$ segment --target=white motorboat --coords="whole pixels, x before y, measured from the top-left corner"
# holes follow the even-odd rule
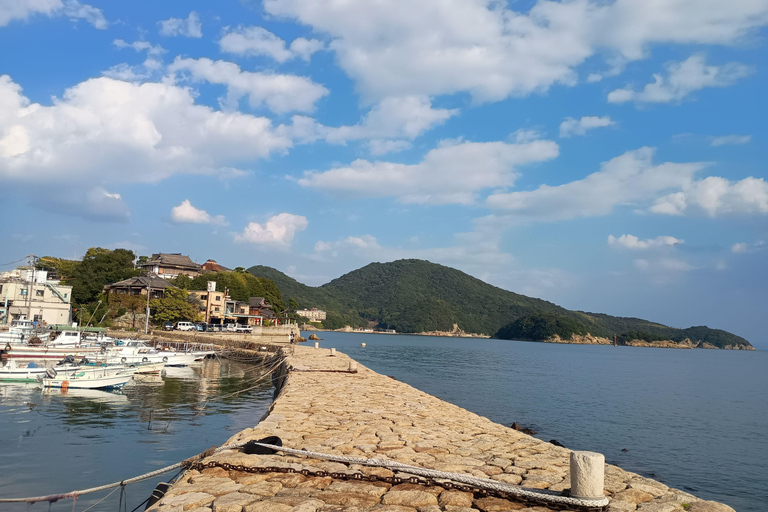
[[[103,347],[113,339],[104,336],[105,328],[83,328],[64,326],[51,326],[52,330],[47,335],[26,337],[23,342],[8,342],[0,352],[3,359],[12,360],[61,359],[71,354],[74,358],[92,357],[103,351]],[[95,341],[86,341],[85,336],[96,336]]]
[[[81,367],[75,370],[58,372],[54,371],[49,372],[46,377],[42,379],[44,388],[81,389],[104,389],[121,388],[132,379],[135,372],[134,368],[119,367],[113,366],[97,366],[91,368],[85,367]]]
[[[193,363],[196,358],[196,354],[155,348],[142,341],[136,340],[127,340],[123,345],[108,350],[105,359],[108,364],[125,364],[129,365],[143,363],[163,363],[169,366],[186,366]]]
[[[4,366],[0,367],[0,382],[35,382],[43,375],[44,375],[47,369],[45,366],[39,366],[34,362],[27,364],[18,364],[15,360],[11,360]]]

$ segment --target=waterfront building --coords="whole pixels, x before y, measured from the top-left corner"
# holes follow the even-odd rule
[[[315,308],[299,310],[295,311],[297,315],[307,318],[311,322],[320,322],[326,319],[326,312],[322,310]]]
[[[67,324],[71,322],[71,299],[72,287],[61,284],[59,280],[49,279],[47,270],[37,270],[32,267],[21,267],[11,271],[0,273],[0,324],[8,324],[14,320],[29,320],[43,324]]]
[[[142,295],[146,296],[148,292],[151,299],[155,299],[164,298],[166,289],[174,286],[168,280],[153,273],[147,273],[141,276],[132,277],[125,280],[104,286],[104,291],[108,298],[110,294],[127,295]]]

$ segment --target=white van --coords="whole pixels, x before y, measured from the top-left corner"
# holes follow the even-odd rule
[[[177,322],[175,328],[176,330],[183,331],[194,331],[195,329],[195,325],[191,322],[181,321],[183,322]]]

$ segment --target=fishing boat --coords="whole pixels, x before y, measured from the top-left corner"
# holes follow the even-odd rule
[[[7,342],[4,346],[0,344],[0,357],[6,360],[29,361],[27,360],[50,359],[59,360],[71,354],[74,358],[92,357],[104,351],[107,345],[113,343],[114,339],[105,337],[105,328],[77,327],[58,325],[53,325],[47,334],[25,337],[23,342]]]
[[[136,369],[132,368],[109,366],[103,366],[91,368],[81,367],[73,371],[68,371],[58,372],[51,367],[42,380],[44,388],[81,389],[112,389],[121,388],[132,379]]]
[[[45,374],[47,368],[39,366],[33,362],[26,364],[18,364],[14,359],[0,368],[0,382],[36,382],[41,376]]]
[[[109,349],[103,359],[108,364],[125,364],[129,365],[143,363],[163,363],[168,366],[186,366],[193,363],[199,355],[189,352],[180,352],[172,350],[158,349],[138,340],[127,340],[121,346]]]

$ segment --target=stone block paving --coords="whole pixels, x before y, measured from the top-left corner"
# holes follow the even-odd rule
[[[443,401],[358,364],[356,373],[346,373],[352,360],[340,352],[331,357],[329,349],[298,346],[283,349],[287,358],[282,370],[288,374],[270,412],[254,427],[243,431],[228,440],[224,445],[278,435],[286,447],[346,456],[383,459],[443,471],[463,473],[531,488],[561,491],[570,488],[569,450],[534,438]],[[391,484],[311,475],[319,471],[389,477],[395,475],[388,469],[345,464],[289,455],[247,455],[238,450],[225,450],[201,461],[245,467],[246,471],[217,467],[188,471],[150,511],[155,512],[358,512],[463,512],[477,509],[486,512],[544,512],[556,509],[475,493],[409,483]],[[699,498],[611,465],[605,465],[605,494],[611,498],[607,512],[734,512],[731,507]],[[255,473],[247,470],[256,467],[307,469],[308,475],[281,472]]]

